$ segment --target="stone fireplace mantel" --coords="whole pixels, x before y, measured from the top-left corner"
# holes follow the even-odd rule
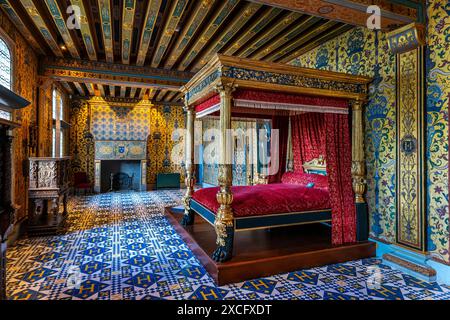
[[[99,194],[102,190],[102,174],[104,177],[105,173],[101,171],[106,169],[104,165],[105,161],[140,161],[140,172],[139,176],[135,177],[139,182],[139,191],[147,191],[147,161],[146,157],[147,149],[147,141],[136,141],[95,141],[95,176],[94,191]],[[107,172],[108,176],[111,173]]]

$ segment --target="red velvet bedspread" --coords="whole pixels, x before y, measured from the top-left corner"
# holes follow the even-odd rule
[[[331,207],[330,202],[329,192],[327,188],[308,188],[302,185],[277,183],[275,184],[248,186],[233,186],[232,190],[234,198],[232,206],[235,217],[241,217],[273,214],[321,210],[329,209]],[[194,199],[208,209],[216,213],[219,205],[216,199],[216,195],[219,189],[218,187],[200,189],[194,193],[193,198]]]

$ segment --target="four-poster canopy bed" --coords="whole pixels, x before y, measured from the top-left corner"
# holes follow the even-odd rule
[[[186,163],[186,194],[183,200],[185,209],[183,225],[193,225],[195,212],[214,225],[217,236],[217,248],[212,257],[216,262],[224,262],[232,258],[234,231],[275,227],[328,221],[332,222],[332,241],[334,245],[366,241],[368,237],[368,226],[367,207],[364,196],[366,186],[365,171],[363,124],[363,103],[366,98],[370,78],[264,62],[220,55],[216,55],[183,89],[187,114]],[[259,114],[272,114],[273,129],[280,129],[280,172],[269,178],[270,184],[240,187],[232,187],[231,137],[231,116],[237,114],[250,117]],[[219,161],[218,188],[201,189],[194,193],[195,178],[194,151],[194,120],[213,113],[220,114]],[[296,160],[295,172],[284,172],[287,140],[286,130],[289,116],[293,119],[298,141],[294,146],[302,162]],[[307,142],[301,131],[309,132],[309,142],[318,146],[315,152],[301,150]],[[304,127],[310,123],[316,123],[316,128]],[[348,125],[350,113],[352,117],[352,126]]]

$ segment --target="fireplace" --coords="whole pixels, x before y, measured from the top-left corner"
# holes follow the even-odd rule
[[[141,161],[135,160],[106,160],[101,162],[101,192],[130,190],[135,191],[141,191]],[[128,177],[128,179],[124,178]]]
[[[147,173],[146,146],[146,141],[95,141],[95,182],[94,189],[96,193],[104,192],[125,190],[146,191],[147,187],[146,177]]]

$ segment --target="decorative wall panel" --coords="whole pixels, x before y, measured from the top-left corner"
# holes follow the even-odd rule
[[[370,88],[370,95],[366,110],[366,152],[368,171],[368,199],[370,215],[370,229],[372,238],[394,243],[396,239],[396,155],[397,151],[396,140],[396,73],[395,56],[390,52],[385,33],[369,31],[364,28],[356,28],[324,44],[293,61],[293,65],[372,76],[374,80]],[[428,48],[426,52],[427,91],[426,96],[426,163],[427,221],[428,225],[427,248],[433,259],[450,264],[449,247],[448,166],[448,120],[450,85],[450,55],[448,48],[450,29],[450,11],[446,2],[435,0],[427,1],[428,30]]]
[[[103,139],[104,142],[112,143],[115,147],[110,147],[111,155],[118,151],[119,144],[124,141],[129,143],[133,140],[145,140],[146,162],[147,183],[151,186],[156,183],[156,173],[181,173],[184,182],[184,165],[173,161],[171,156],[173,147],[177,144],[184,146],[182,132],[176,130],[185,128],[185,115],[181,107],[145,105],[140,103],[121,106],[110,102],[94,103],[95,106],[90,113],[90,104],[84,100],[72,102],[70,138],[71,143],[70,148],[71,156],[73,157],[72,166],[73,171],[87,172],[90,180],[95,181],[94,159],[95,155],[95,140]],[[129,146],[124,149],[130,156],[130,150],[137,154],[141,152],[143,147],[139,142],[139,152]],[[183,153],[184,147],[182,147],[179,153]],[[93,109],[97,110],[94,116]],[[92,121],[89,117],[92,112]],[[89,127],[92,122],[93,128]],[[141,160],[142,155],[138,155]]]
[[[375,78],[369,89],[369,100],[366,106],[365,119],[366,126],[365,141],[368,177],[368,194],[367,198],[370,212],[370,231],[372,237],[389,242],[395,242],[396,236],[396,204],[395,200],[396,160],[396,73],[395,56],[390,53],[386,35],[381,32],[374,32],[364,28],[355,28],[335,39],[330,41],[293,61],[294,64],[318,69],[370,76]]]
[[[232,129],[234,130],[233,159],[233,185],[249,185],[253,178],[257,172],[257,154],[256,121],[246,120],[232,120]],[[213,147],[217,141],[214,132],[219,129],[219,118],[206,118],[202,119],[203,127],[203,154],[204,158],[203,169],[203,181],[208,184],[214,185],[218,185],[218,155],[216,151]]]
[[[436,260],[450,263],[449,248],[450,244],[449,239],[449,178],[448,174],[449,150],[449,128],[448,123],[449,119],[450,85],[450,52],[448,48],[450,29],[450,10],[448,1],[431,0],[427,1],[428,31],[428,45],[426,57],[427,83],[426,105],[427,137],[427,148],[426,152],[427,164],[427,178],[428,250]]]
[[[422,47],[397,55],[397,175],[397,243],[422,251],[425,251],[425,206],[424,199],[425,189],[424,178],[425,174],[424,167],[424,148],[423,115],[424,111],[423,98],[423,52]]]
[[[146,159],[146,147],[147,141],[95,141],[95,160],[139,160]]]
[[[14,137],[15,141],[13,151],[14,174],[13,189],[14,202],[21,207],[17,212],[17,222],[26,218],[28,202],[27,200],[28,178],[25,170],[23,170],[23,163],[28,157],[33,155],[37,151],[29,146],[30,140],[30,126],[36,124],[36,90],[38,83],[38,78],[37,74],[38,68],[38,63],[36,54],[30,46],[28,41],[24,39],[14,24],[10,21],[2,10],[0,10],[0,29],[2,30],[0,36],[6,35],[10,39],[5,39],[10,46],[13,58],[13,91],[31,102],[30,106],[14,113],[13,119],[21,123],[21,127],[14,130]]]
[[[150,132],[150,104],[146,104],[133,106],[111,106],[103,101],[101,102],[91,103],[92,107],[91,115],[91,131],[96,141],[113,140],[119,141],[130,140],[146,140]]]

